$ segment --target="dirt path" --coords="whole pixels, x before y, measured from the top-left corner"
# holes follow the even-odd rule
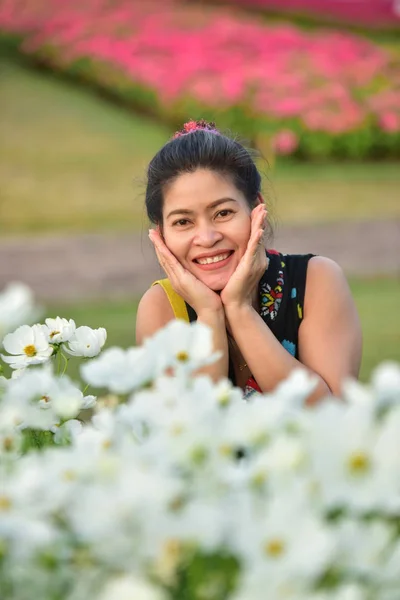
[[[39,299],[73,301],[83,299],[123,298],[141,295],[150,283],[162,275],[145,232],[143,235],[109,234],[94,234],[69,237],[15,238],[0,241],[0,290],[10,281],[23,281],[32,288]],[[345,223],[303,227],[282,227],[277,231],[273,246],[283,252],[292,253],[314,253],[330,257],[339,263],[348,275],[359,276],[400,276],[400,219],[373,222]]]

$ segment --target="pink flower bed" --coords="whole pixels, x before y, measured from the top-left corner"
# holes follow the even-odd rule
[[[327,20],[331,19],[352,25],[369,27],[374,28],[387,28],[400,27],[400,8],[397,0],[283,0],[239,0],[225,0],[229,3],[239,5],[246,8],[253,7],[284,13],[288,13],[316,17],[322,17]]]
[[[251,18],[245,19],[226,9],[202,8],[195,5],[180,5],[172,0],[157,1],[125,0],[110,2],[106,0],[71,0],[63,5],[55,0],[0,0],[0,32],[18,38],[21,51],[39,58],[55,68],[74,73],[108,89],[138,107],[144,108],[176,125],[190,117],[214,117],[219,126],[227,127],[265,145],[265,139],[271,140],[271,146],[277,153],[310,156],[337,156],[400,155],[400,57],[360,37],[339,32],[306,33],[291,25],[268,25]]]

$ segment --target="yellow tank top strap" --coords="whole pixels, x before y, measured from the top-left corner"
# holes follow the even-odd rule
[[[177,294],[170,283],[169,279],[162,279],[154,282],[152,285],[153,286],[159,283],[166,293],[175,316],[175,318],[184,320],[188,322],[190,321],[185,302],[182,297]]]

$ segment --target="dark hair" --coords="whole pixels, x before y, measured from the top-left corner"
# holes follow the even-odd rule
[[[254,208],[258,195],[261,190],[261,177],[252,156],[252,152],[247,149],[239,142],[217,131],[214,123],[207,123],[203,121],[192,121],[186,124],[183,129],[161,148],[151,161],[147,169],[146,207],[148,216],[151,222],[158,224],[162,224],[163,194],[165,188],[175,180],[180,174],[193,172],[199,168],[205,168],[230,177],[235,186],[242,192],[250,208]]]

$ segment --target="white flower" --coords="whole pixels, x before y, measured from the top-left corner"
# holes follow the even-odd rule
[[[376,418],[374,404],[357,403],[346,405],[338,402],[330,401],[313,409],[308,432],[303,438],[310,461],[309,471],[319,498],[328,509],[342,508],[361,513],[384,509],[390,512],[395,511],[399,504],[398,495],[399,442],[400,410],[398,416],[394,409],[382,420]]]
[[[7,363],[14,369],[20,369],[28,366],[42,363],[47,361],[51,356],[53,349],[49,344],[43,331],[41,325],[34,325],[31,327],[27,325],[22,325],[13,333],[6,335],[3,341],[4,348],[11,356],[1,355],[3,360]]]
[[[278,494],[263,503],[255,514],[253,504],[247,502],[237,514],[238,520],[231,533],[233,548],[237,548],[240,558],[250,571],[254,569],[263,571],[267,582],[268,574],[282,581],[292,579],[310,583],[323,574],[335,556],[337,541],[333,530],[328,526],[317,512],[310,507],[307,497],[301,493],[293,493],[290,495]]]
[[[7,333],[13,330],[20,325],[33,322],[38,318],[40,310],[34,304],[33,294],[29,287],[22,283],[14,282],[7,285],[0,295],[0,347],[3,336]]]
[[[81,373],[84,380],[91,385],[95,387],[104,387],[116,394],[123,394],[128,393],[148,382],[153,380],[154,374],[152,367],[152,362],[143,347],[124,350],[115,346],[106,350],[97,358],[81,366]]]
[[[197,323],[189,324],[181,320],[173,320],[155,334],[152,338],[145,341],[144,346],[149,358],[154,363],[157,374],[162,374],[167,368],[171,367],[180,372],[185,373],[189,373],[202,367],[212,363],[220,356],[220,352],[213,353],[213,340],[211,328],[201,323]]]
[[[84,410],[92,408],[96,405],[97,401],[97,397],[93,395],[88,395],[83,397],[81,405],[81,409]]]
[[[375,369],[371,379],[371,384],[377,398],[378,404],[384,406],[396,403],[396,404],[400,405],[400,365],[393,362],[387,361]]]
[[[26,372],[27,368],[16,368],[18,369],[14,369],[11,375],[12,380],[13,379],[17,379],[19,378]]]
[[[15,424],[22,428],[29,428],[49,430],[62,419],[69,419],[75,417],[82,409],[92,405],[95,400],[93,397],[84,397],[82,391],[74,385],[67,376],[55,377],[52,370],[51,365],[47,364],[42,367],[27,370],[16,379],[11,379],[5,391],[4,406],[9,406],[13,408]]]
[[[78,415],[82,407],[84,400],[82,391],[72,384],[70,380],[66,377],[63,377],[56,380],[52,390],[50,392],[50,397],[51,407],[58,416],[63,419],[70,419]]]
[[[51,429],[54,434],[54,442],[61,445],[65,444],[78,435],[82,432],[83,427],[81,422],[75,419],[70,419],[72,420],[67,421],[60,426],[55,426]]]
[[[375,584],[385,577],[385,573],[391,550],[393,546],[394,528],[388,524],[379,520],[370,522],[346,520],[337,527],[340,534],[340,554],[339,558],[340,566],[345,572],[355,574],[362,580]],[[396,577],[400,577],[399,573]]]
[[[7,380],[4,376],[0,376],[0,398],[2,394],[6,389],[8,384],[8,378]]]
[[[49,343],[53,344],[57,344],[69,341],[75,332],[76,328],[75,322],[71,319],[68,321],[67,319],[56,317],[55,319],[51,318],[46,318],[45,323],[42,327],[44,332],[47,336]]]
[[[280,403],[284,403],[293,408],[303,405],[309,396],[315,389],[317,387],[318,379],[315,375],[312,375],[303,368],[295,368],[289,375],[288,378],[280,382],[276,387],[273,393],[274,395],[278,396]]]
[[[361,404],[367,407],[372,407],[376,402],[374,395],[370,386],[365,385],[358,381],[353,378],[346,378],[342,384],[342,395],[345,402],[349,404]]]
[[[86,326],[81,326],[75,330],[74,334],[70,339],[65,349],[71,355],[82,357],[93,357],[98,355],[105,343],[108,334],[104,328],[92,329]]]
[[[166,600],[166,595],[158,588],[141,577],[136,577],[130,574],[131,575],[118,576],[120,577],[111,580],[107,583],[99,599],[100,600]]]
[[[356,583],[347,584],[341,585],[332,589],[327,589],[312,593],[308,593],[304,598],[304,600],[365,600],[371,596],[367,596],[367,590]],[[384,600],[380,595],[378,600]]]

